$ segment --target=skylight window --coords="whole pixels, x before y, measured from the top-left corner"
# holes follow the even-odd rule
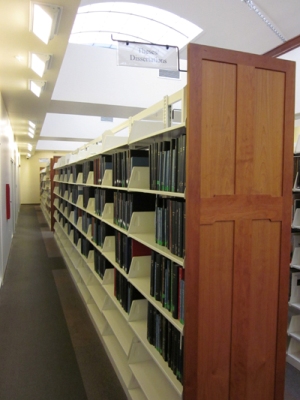
[[[190,22],[170,12],[154,7],[141,4],[129,3],[109,2],[80,7],[77,14],[72,31],[69,42],[73,43],[112,48],[116,48],[116,44],[111,38],[112,34],[115,40],[124,40],[175,46],[182,48],[201,33],[202,29]]]

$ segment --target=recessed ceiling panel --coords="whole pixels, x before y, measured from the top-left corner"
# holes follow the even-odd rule
[[[77,150],[77,149],[85,144],[85,142],[62,141],[59,141],[39,140],[36,147],[36,150],[47,151],[54,151],[71,152]]]
[[[43,137],[52,137],[76,139],[84,139],[91,140],[101,135],[105,131],[110,129],[122,123],[125,119],[114,118],[112,122],[102,121],[100,116],[88,116],[80,115],[47,113],[40,136]]]

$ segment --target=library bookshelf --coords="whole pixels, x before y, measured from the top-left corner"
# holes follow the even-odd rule
[[[115,129],[113,134],[105,132],[101,145],[97,141],[73,154],[64,165],[67,156],[59,160],[55,167],[55,237],[81,295],[127,394],[132,399],[182,398],[183,387],[179,372],[182,358],[183,316],[174,318],[171,308],[166,306],[150,284],[156,285],[157,292],[161,292],[161,278],[154,277],[154,254],[157,262],[157,271],[161,272],[163,267],[157,260],[169,267],[169,272],[183,270],[184,258],[177,251],[158,242],[155,231],[157,214],[155,204],[158,198],[164,203],[180,204],[182,213],[185,200],[183,177],[180,190],[171,186],[171,176],[166,177],[170,184],[155,190],[150,182],[157,162],[150,155],[157,158],[163,155],[149,151],[149,146],[156,142],[158,148],[166,148],[167,144],[174,143],[174,162],[183,161],[183,147],[179,147],[180,139],[186,134],[185,119],[186,88],[166,98]],[[132,258],[126,268],[118,258],[120,240],[124,240],[121,249],[126,245],[125,256],[131,250]],[[172,116],[173,110],[181,109],[180,122],[174,122]],[[128,156],[127,163],[131,170],[125,180],[124,155]],[[132,199],[132,211],[129,219],[124,208]],[[141,152],[147,156],[148,166],[141,165]],[[125,131],[129,132],[129,137],[118,137],[114,134]],[[177,169],[173,168],[173,182],[177,177]],[[131,290],[132,302],[126,305]],[[150,312],[153,327],[149,329]],[[181,225],[183,230],[183,214],[181,214]]]
[[[267,57],[190,44],[188,48],[188,86],[128,120],[72,154],[61,157],[55,165],[55,237],[68,267],[124,388],[130,399],[243,400],[267,400],[283,398],[286,349],[286,334],[289,282],[293,132],[294,110],[294,63]],[[133,150],[149,152],[149,166],[138,164],[130,158]],[[149,209],[144,205],[149,197]]]
[[[50,167],[48,164],[46,167],[41,169],[40,172],[40,203],[42,211],[47,222],[50,228],[51,224],[51,190],[50,171]]]
[[[300,216],[299,212],[300,190],[300,154],[294,154],[294,175],[293,198],[293,209],[292,232],[292,254],[290,266],[290,284],[289,303],[288,338],[287,361],[300,371],[300,251]]]
[[[56,156],[49,159],[49,163],[45,167],[40,170],[40,203],[42,211],[47,222],[49,226],[50,230],[54,231],[54,221],[55,223],[54,214],[54,200],[55,196],[54,189],[54,167],[55,163],[59,160],[60,156]]]

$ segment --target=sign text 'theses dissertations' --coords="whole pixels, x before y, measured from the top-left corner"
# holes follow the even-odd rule
[[[171,70],[178,70],[178,48],[170,46],[164,46],[147,44],[143,44],[131,42],[118,42],[117,65],[123,66],[127,66],[149,68],[153,68]]]

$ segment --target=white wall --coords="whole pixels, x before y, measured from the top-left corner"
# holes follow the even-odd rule
[[[45,167],[48,164],[39,162],[40,159],[48,158],[49,159],[54,156],[53,152],[41,152],[37,151],[32,157],[28,159],[24,156],[21,157],[20,180],[20,200],[21,204],[40,204],[40,169]],[[55,156],[66,154],[64,153],[56,153]]]
[[[19,157],[14,140],[13,134],[8,117],[4,102],[0,92],[0,286],[2,285],[5,271],[10,250],[19,208]],[[10,191],[10,218],[7,220],[6,205],[6,185],[9,185]]]
[[[281,59],[294,61],[296,64],[296,80],[295,101],[295,114],[300,114],[300,61],[299,63],[300,57],[300,47],[290,51],[279,57],[277,58],[281,58]]]

